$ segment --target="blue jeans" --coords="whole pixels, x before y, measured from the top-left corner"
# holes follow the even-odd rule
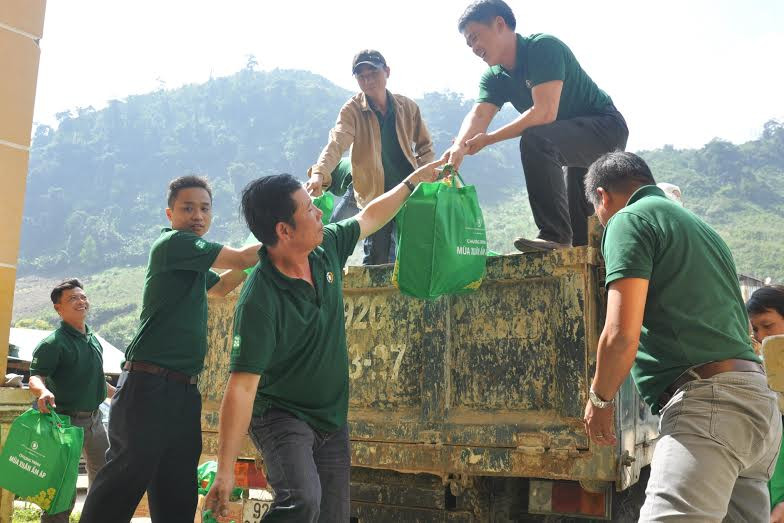
[[[263,457],[268,481],[276,496],[270,511],[263,521],[309,523],[314,522],[337,523],[347,523],[350,518],[349,480],[350,476],[350,447],[347,424],[334,433],[325,433],[317,430],[285,410],[270,408],[260,417],[252,417],[249,433],[252,441]]]
[[[394,263],[395,259],[396,241],[396,227],[394,219],[375,233],[365,238],[363,245],[365,255],[363,259],[363,265],[376,265],[390,263]],[[352,217],[358,213],[359,209],[356,202],[353,189],[353,184],[350,184],[347,189],[344,195],[338,202],[333,211],[330,222],[335,222]]]

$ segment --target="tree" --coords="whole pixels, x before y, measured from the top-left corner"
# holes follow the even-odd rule
[[[79,254],[79,259],[81,263],[89,267],[94,267],[98,261],[98,251],[96,243],[92,236],[87,236],[82,246],[82,248]]]

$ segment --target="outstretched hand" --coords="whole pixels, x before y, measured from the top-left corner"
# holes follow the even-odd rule
[[[479,133],[467,140],[466,140],[465,144],[467,148],[466,154],[472,155],[476,154],[480,151],[485,147],[490,144],[489,136],[485,133]]]
[[[446,163],[446,159],[443,155],[441,158],[420,167],[412,173],[411,178],[412,183],[416,184],[424,182],[435,182],[439,177],[442,171],[437,167],[440,167]]]
[[[220,470],[216,475],[208,493],[205,498],[204,505],[204,510],[211,510],[213,514],[223,517],[229,515],[229,502],[230,496],[234,487],[233,481],[233,477],[221,474]]]
[[[314,173],[311,176],[305,184],[304,186],[307,193],[312,197],[317,197],[322,195],[323,191],[323,175]]]

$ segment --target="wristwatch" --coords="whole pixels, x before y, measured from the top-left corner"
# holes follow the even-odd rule
[[[403,182],[404,185],[409,188],[409,190],[413,193],[416,187],[412,182],[406,179],[404,179]]]
[[[592,388],[589,391],[589,398],[592,404],[596,407],[600,409],[604,409],[613,406],[615,399],[608,401],[603,400],[596,394]]]

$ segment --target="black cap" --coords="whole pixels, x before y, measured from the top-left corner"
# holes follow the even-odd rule
[[[367,64],[379,69],[386,67],[387,65],[385,60],[381,53],[375,50],[366,49],[356,54],[352,63],[352,74],[356,74],[357,68],[363,64]]]

